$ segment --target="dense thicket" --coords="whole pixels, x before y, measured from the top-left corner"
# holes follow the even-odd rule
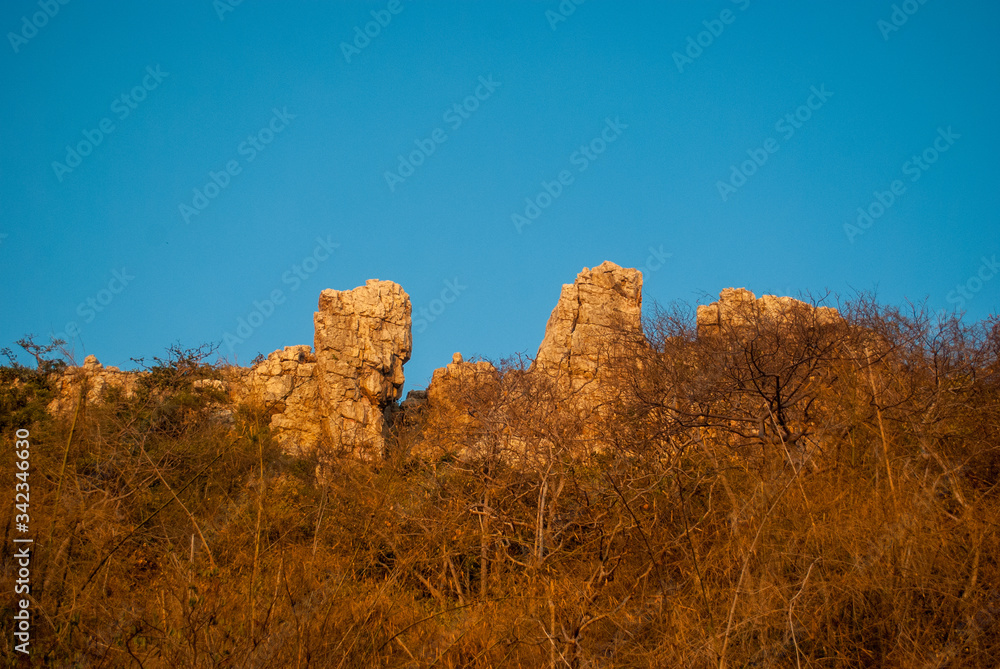
[[[989,667],[1000,657],[1000,388],[998,323],[937,322],[918,310],[902,312],[862,299],[842,307],[843,322],[820,323],[806,312],[778,322],[755,313],[747,324],[698,337],[689,310],[658,311],[645,325],[648,345],[610,339],[604,369],[612,374],[604,405],[586,419],[569,410],[553,384],[530,373],[518,358],[499,364],[500,374],[468,387],[456,401],[454,430],[428,424],[423,413],[398,414],[390,452],[379,461],[296,459],[280,453],[267,428],[271,406],[226,406],[221,395],[193,381],[220,376],[201,351],[177,351],[152,365],[140,391],[129,399],[113,393],[63,419],[45,417],[47,370],[3,369],[3,471],[13,472],[13,428],[31,428],[31,523],[37,543],[33,579],[34,660],[60,666],[590,667]],[[15,510],[4,508],[5,545],[12,545]],[[7,598],[0,617],[8,641],[13,610]],[[5,578],[16,572],[10,549],[2,555]]]

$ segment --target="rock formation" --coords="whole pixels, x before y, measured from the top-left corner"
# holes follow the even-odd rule
[[[450,364],[434,370],[431,382],[426,390],[426,399],[429,403],[437,405],[454,404],[461,396],[466,395],[483,384],[484,380],[495,381],[498,377],[499,372],[489,361],[465,362],[461,353],[455,353]]]
[[[384,443],[384,410],[390,402],[399,399],[404,381],[403,364],[410,359],[412,347],[410,298],[399,285],[389,281],[368,280],[365,285],[350,291],[325,290],[320,294],[319,309],[314,316],[315,334],[316,379],[324,411],[325,428],[333,444],[371,455],[380,454]]]
[[[719,300],[710,304],[698,306],[696,315],[697,329],[699,336],[715,334],[724,329],[744,327],[758,319],[764,321],[771,320],[788,321],[797,316],[807,316],[814,319],[815,324],[822,325],[838,321],[840,317],[836,309],[828,307],[817,307],[790,297],[780,297],[772,295],[764,295],[758,298],[750,291],[744,288],[728,288],[720,291]]]
[[[95,403],[101,400],[107,390],[119,389],[125,397],[131,397],[135,392],[140,374],[133,372],[123,372],[114,366],[104,367],[94,355],[88,355],[82,366],[67,368],[55,381],[55,396],[48,406],[49,413],[64,415],[71,415],[76,409],[81,390],[85,393],[83,397],[85,403]]]
[[[249,370],[233,387],[240,396],[239,401],[261,402],[272,411],[271,426],[277,439],[287,453],[302,455],[314,452],[322,440],[323,432],[321,416],[322,410],[315,371],[316,360],[309,345],[297,345],[272,352],[266,359]]]
[[[346,451],[364,458],[378,457],[384,448],[385,408],[399,398],[404,380],[403,364],[409,359],[412,347],[410,299],[400,286],[390,281],[369,280],[366,285],[347,291],[325,290],[320,294],[318,310],[314,315],[314,349],[306,345],[292,346],[276,351],[246,373],[242,379],[243,399],[261,401],[272,411],[271,428],[286,452],[303,455],[314,453],[319,448],[335,452]]]
[[[323,290],[314,317],[314,346],[290,346],[274,352],[250,369],[228,368],[225,381],[210,379],[195,380],[195,388],[229,393],[231,402],[259,403],[270,413],[272,430],[286,452],[298,455],[347,453],[366,458],[379,458],[385,449],[386,411],[399,398],[404,381],[403,368],[412,350],[410,298],[399,285],[389,281],[371,280],[352,290]],[[516,435],[499,436],[497,425],[512,425],[527,410],[522,407],[514,415],[483,417],[499,406],[528,406],[540,388],[566,410],[587,440],[594,437],[588,430],[613,394],[617,371],[610,364],[634,359],[635,347],[646,346],[641,323],[642,273],[606,261],[593,269],[583,268],[573,284],[564,285],[531,368],[510,378],[501,403],[501,374],[489,361],[467,362],[456,352],[450,364],[435,371],[427,391],[413,391],[394,418],[425,425],[420,450],[452,454],[480,444],[489,427],[493,441],[514,439]],[[788,297],[756,296],[746,289],[723,289],[717,301],[697,308],[698,335],[706,336],[751,325],[757,319],[784,322],[805,314],[806,327],[839,321],[836,309],[814,306]],[[119,389],[126,398],[135,394],[142,372],[123,372],[113,367],[104,367],[91,355],[82,366],[69,368],[56,381],[56,397],[49,406],[52,413],[71,414],[82,391],[87,402],[98,402],[106,389]]]
[[[485,426],[479,412],[488,412],[494,403],[499,383],[499,372],[489,361],[465,362],[459,353],[454,353],[453,362],[444,367],[436,369],[426,392],[426,422],[423,442],[418,451],[421,455],[463,454],[468,446],[478,441]]]
[[[233,402],[261,403],[271,414],[271,428],[285,451],[297,455],[312,454],[321,446],[335,452],[344,450],[366,458],[380,455],[384,446],[384,409],[399,397],[404,382],[403,365],[410,357],[412,347],[410,299],[400,286],[390,281],[369,280],[366,285],[347,291],[323,290],[315,317],[315,351],[306,345],[284,347],[250,369],[229,368],[228,383],[217,379],[195,381],[196,388],[209,386],[216,390],[229,391]],[[71,367],[56,380],[56,397],[49,405],[50,412],[65,415],[74,410],[81,386],[87,388],[85,400],[96,403],[106,387],[117,387],[131,397],[141,373],[102,367],[94,356],[89,356],[82,367]]]
[[[642,273],[635,269],[624,269],[608,260],[593,269],[585,268],[578,274],[574,283],[563,286],[559,300],[548,321],[544,337],[533,364],[532,371],[550,377],[563,392],[574,397],[582,404],[591,404],[599,393],[604,367],[608,361],[609,345],[641,336]]]

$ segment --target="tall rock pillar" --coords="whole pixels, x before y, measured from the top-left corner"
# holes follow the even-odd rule
[[[533,371],[549,376],[577,407],[590,410],[601,401],[601,395],[610,346],[625,339],[641,337],[641,306],[642,274],[639,270],[623,268],[608,260],[593,269],[585,268],[578,274],[574,283],[563,286],[560,298],[549,319],[543,339],[534,362]]]
[[[318,310],[314,315],[316,372],[326,430],[335,445],[341,445],[363,457],[379,457],[384,447],[384,408],[400,396],[404,382],[403,365],[410,358],[412,347],[410,298],[398,284],[390,281],[368,280],[365,285],[348,291],[322,290]]]

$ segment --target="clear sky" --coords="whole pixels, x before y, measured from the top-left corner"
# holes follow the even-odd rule
[[[998,311],[999,213],[1000,4],[983,0],[846,1],[815,3],[716,0],[711,2],[511,1],[478,2],[378,1],[152,0],[140,3],[10,0],[0,8],[0,118],[0,346],[27,334],[68,336],[78,360],[93,352],[105,363],[128,367],[130,357],[161,355],[168,345],[219,342],[222,354],[241,363],[286,345],[312,343],[312,315],[322,288],[350,289],[370,278],[395,280],[410,294],[414,307],[414,355],[406,368],[407,388],[421,388],[454,351],[493,358],[536,350],[563,283],[606,259],[645,271],[644,303],[707,300],[729,286],[776,294],[876,291],[883,302],[927,299],[933,309],[961,309],[978,320]]]

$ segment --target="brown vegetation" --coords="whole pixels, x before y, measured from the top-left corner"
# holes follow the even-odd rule
[[[229,406],[203,379],[219,376],[202,351],[177,351],[151,365],[134,397],[108,390],[100,404],[82,403],[72,417],[57,420],[27,409],[48,400],[41,371],[4,368],[3,422],[32,419],[32,525],[39,548],[33,566],[34,659],[54,665],[173,667],[989,667],[1000,657],[1000,402],[998,323],[935,323],[918,309],[903,313],[861,298],[842,310],[843,319],[817,318],[815,310],[793,310],[779,318],[757,311],[699,338],[693,314],[680,308],[659,313],[646,324],[646,341],[608,339],[602,378],[611,379],[599,411],[585,417],[570,409],[558,385],[515,358],[459,378],[449,401],[397,413],[386,457],[378,462],[292,458],[276,447],[268,428],[272,406]],[[13,470],[10,426],[4,433],[4,472]],[[4,510],[5,545],[13,535],[13,509]],[[10,551],[3,552],[4,574],[15,573]],[[7,603],[0,624],[8,630],[13,612]]]

